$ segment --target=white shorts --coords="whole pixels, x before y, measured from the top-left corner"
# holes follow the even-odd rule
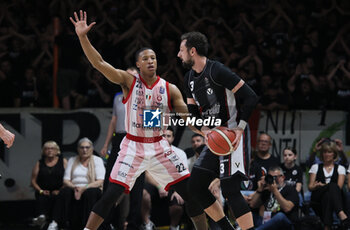
[[[151,143],[147,143],[137,142],[124,137],[123,141],[121,142],[119,155],[114,165],[110,175],[110,182],[119,184],[125,187],[127,193],[131,190],[138,176],[147,170],[156,181],[166,190],[168,190],[170,186],[190,176],[190,174],[185,163],[172,149],[167,140],[164,138],[157,142]]]

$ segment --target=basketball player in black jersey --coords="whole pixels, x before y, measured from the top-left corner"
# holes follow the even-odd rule
[[[243,144],[245,138],[247,140],[249,135],[245,135],[247,122],[258,100],[257,96],[251,88],[236,74],[221,63],[207,58],[208,42],[206,37],[202,34],[198,32],[190,32],[182,35],[180,49],[178,55],[184,66],[191,69],[186,73],[184,82],[187,99],[187,105],[190,113],[194,116],[204,119],[208,117],[213,117],[221,120],[221,125],[233,129],[237,136],[233,142],[234,150],[229,156],[220,156],[214,155],[206,146],[202,151],[193,168],[188,186],[189,190],[202,205],[205,210],[215,203],[215,198],[207,188],[214,178],[220,177],[223,196],[228,199],[228,202],[233,211],[239,225],[243,230],[248,229],[254,229],[252,215],[249,207],[240,192],[240,185],[242,180],[246,179],[247,169],[249,162],[249,156],[244,154],[249,150],[242,147],[250,147],[250,143]],[[212,127],[198,127],[206,135]],[[215,221],[219,220],[222,216],[217,215]],[[237,106],[238,101],[241,106],[239,112]]]

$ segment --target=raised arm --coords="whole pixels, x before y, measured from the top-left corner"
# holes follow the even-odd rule
[[[80,10],[80,19],[75,11],[74,14],[75,20],[73,20],[71,16],[70,19],[75,28],[76,33],[79,38],[80,43],[86,56],[91,64],[100,72],[107,78],[112,82],[120,85],[123,87],[129,88],[133,81],[133,76],[125,71],[120,69],[116,69],[108,63],[104,61],[101,55],[97,51],[91,44],[87,36],[87,34],[95,23],[94,21],[89,25],[87,25],[87,13]]]

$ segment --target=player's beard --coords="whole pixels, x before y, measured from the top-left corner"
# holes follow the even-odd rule
[[[190,60],[184,61],[182,63],[184,68],[189,69],[191,69],[194,64],[194,63],[193,59],[188,59]]]

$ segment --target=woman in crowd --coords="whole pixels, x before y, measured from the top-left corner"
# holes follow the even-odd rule
[[[348,229],[350,225],[350,221],[345,212],[344,211],[344,203],[342,191],[345,179],[346,172],[343,166],[335,163],[338,155],[336,143],[333,141],[325,141],[320,148],[320,157],[321,163],[312,165],[312,166],[309,172],[310,178],[308,189],[312,192],[311,199],[311,206],[315,212],[323,221],[326,230],[331,229],[333,213],[334,212],[338,215],[344,227]]]
[[[42,150],[42,154],[41,158],[35,165],[32,171],[31,182],[32,187],[35,189],[36,206],[38,217],[33,219],[33,224],[41,226],[45,223],[46,219],[50,219],[52,212],[55,208],[59,191],[63,185],[63,181],[64,171],[67,165],[67,161],[60,153],[60,149],[57,143],[53,141],[48,141],[43,144]]]
[[[105,174],[105,170],[102,159],[100,157],[93,155],[93,143],[86,137],[79,140],[77,149],[78,155],[69,159],[65,173],[63,182],[65,187],[60,192],[58,197],[59,205],[54,211],[53,216],[53,220],[50,224],[48,230],[55,230],[59,227],[69,227],[72,229],[82,229],[87,221],[90,212],[94,204],[100,197],[102,193],[102,187]]]
[[[285,176],[285,180],[286,184],[288,184],[294,186],[297,191],[299,195],[300,205],[303,200],[303,192],[302,188],[303,180],[303,172],[300,166],[296,165],[297,153],[295,148],[290,147],[286,147],[283,151],[283,162],[281,165],[281,167]]]

